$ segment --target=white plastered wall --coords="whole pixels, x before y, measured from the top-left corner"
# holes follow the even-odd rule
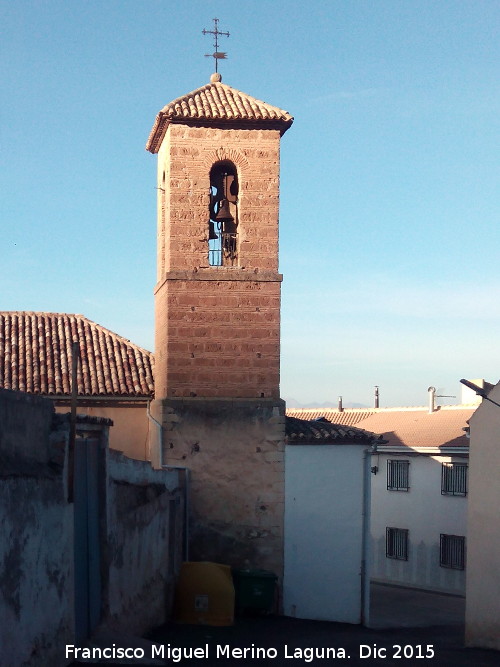
[[[466,598],[466,645],[500,650],[500,522],[499,518],[500,498],[500,407],[484,400],[470,420],[470,461],[469,478],[470,486],[468,516],[468,564]],[[488,393],[491,399],[500,404],[500,383]]]
[[[287,445],[285,449],[285,546],[284,611],[285,615],[311,619],[353,623],[361,623],[361,574],[363,519],[363,454],[365,447],[358,445]]]

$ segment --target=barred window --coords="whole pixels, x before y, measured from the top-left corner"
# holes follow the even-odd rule
[[[408,560],[408,536],[409,532],[407,529],[403,529],[392,527],[386,527],[386,557],[401,560]]]
[[[453,569],[463,570],[465,567],[465,537],[453,535],[441,534],[440,537],[440,566]]]
[[[409,460],[400,460],[394,459],[387,461],[387,490],[404,491],[409,491]]]
[[[467,496],[467,475],[468,465],[465,463],[442,463],[441,488],[441,493],[444,495]]]

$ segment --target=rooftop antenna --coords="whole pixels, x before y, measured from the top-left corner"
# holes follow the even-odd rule
[[[218,73],[218,59],[227,59],[227,53],[218,51],[219,47],[218,39],[219,35],[229,37],[231,33],[220,31],[218,28],[219,18],[213,18],[214,26],[213,30],[202,29],[202,33],[204,35],[210,34],[214,35],[214,44],[215,52],[212,54],[205,54],[205,57],[213,57],[215,60],[215,72]]]

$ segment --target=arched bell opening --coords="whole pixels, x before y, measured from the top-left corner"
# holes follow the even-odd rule
[[[214,266],[236,266],[238,259],[237,253],[238,247],[237,229],[238,225],[238,183],[236,166],[231,161],[221,161],[213,165],[210,172],[210,189],[208,251],[209,265]]]

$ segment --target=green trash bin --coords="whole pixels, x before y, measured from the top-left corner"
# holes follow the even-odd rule
[[[235,611],[239,614],[246,612],[251,613],[270,613],[274,607],[277,576],[272,572],[264,570],[233,569],[233,580],[235,591]]]

